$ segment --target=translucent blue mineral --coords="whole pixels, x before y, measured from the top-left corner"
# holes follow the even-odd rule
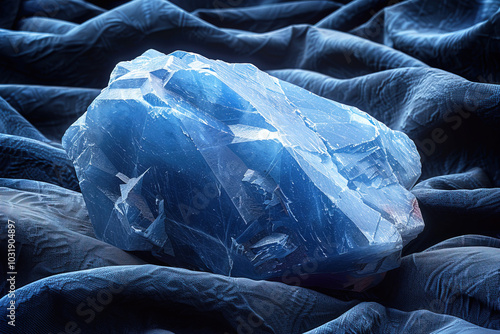
[[[359,288],[381,273],[398,266],[402,247],[424,228],[416,198],[409,191],[420,175],[419,156],[414,144],[405,134],[392,130],[360,110],[322,98],[294,85],[279,80],[248,64],[232,64],[208,59],[196,54],[178,51],[168,55],[150,50],[132,61],[119,63],[113,71],[108,85],[89,107],[87,112],[68,129],[63,139],[63,145],[75,166],[83,195],[98,238],[126,250],[149,251],[167,264],[220,274],[258,279],[271,279],[332,288]]]

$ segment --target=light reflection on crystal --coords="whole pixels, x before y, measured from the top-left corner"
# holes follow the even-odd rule
[[[167,263],[221,274],[261,279],[277,279],[294,267],[313,261],[316,274],[345,274],[355,277],[369,276],[397,267],[401,246],[415,237],[424,227],[415,197],[408,190],[420,176],[420,159],[413,143],[402,133],[393,131],[358,109],[319,97],[303,89],[270,76],[250,64],[232,64],[207,59],[199,55],[178,51],[167,56],[151,49],[133,61],[119,63],[111,75],[109,85],[95,100],[84,115],[64,135],[63,144],[75,165],[84,197],[98,238],[124,249],[150,251]]]

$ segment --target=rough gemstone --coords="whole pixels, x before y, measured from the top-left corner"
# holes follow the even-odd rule
[[[132,61],[119,63],[113,71],[108,85],[89,107],[86,113],[68,129],[62,143],[75,166],[81,188],[96,234],[99,238],[123,249],[149,251],[168,264],[227,275],[253,278],[290,280],[294,277],[295,283],[357,289],[367,283],[362,278],[376,275],[398,266],[401,247],[424,228],[416,198],[408,190],[420,176],[420,160],[414,144],[405,134],[392,130],[360,110],[322,98],[294,85],[279,80],[248,64],[232,64],[208,59],[196,54],[178,51],[168,55],[151,50]]]

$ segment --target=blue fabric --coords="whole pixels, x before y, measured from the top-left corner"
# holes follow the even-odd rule
[[[390,0],[318,1],[254,0],[154,0],[87,2],[80,0],[5,0],[0,5],[0,275],[0,333],[348,333],[487,333],[500,331],[500,119],[500,10],[500,1]],[[394,129],[404,131],[418,146],[423,166],[422,177],[412,191],[418,200],[426,225],[424,232],[404,249],[401,267],[390,272],[378,286],[363,293],[327,290],[315,291],[300,287],[300,280],[286,284],[227,277],[162,266],[146,254],[124,252],[95,238],[73,168],[59,142],[64,132],[106,85],[111,71],[118,61],[132,59],[151,48],[167,53],[180,49],[231,62],[250,62],[277,77],[300,86],[326,98],[358,107]],[[7,323],[8,290],[7,271],[8,219],[16,222],[16,328]]]

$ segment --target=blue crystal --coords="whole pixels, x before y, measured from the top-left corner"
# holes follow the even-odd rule
[[[208,59],[196,54],[178,51],[168,55],[151,50],[132,61],[119,63],[113,71],[108,85],[89,107],[87,112],[68,129],[63,139],[63,145],[75,166],[84,197],[97,237],[123,249],[149,251],[168,264],[227,275],[263,279],[283,279],[287,276],[329,278],[318,285],[342,287],[397,267],[402,246],[415,237],[424,227],[415,197],[409,191],[420,175],[419,156],[413,143],[405,134],[392,130],[360,110],[322,98],[294,85],[279,80],[248,64],[232,64]]]

